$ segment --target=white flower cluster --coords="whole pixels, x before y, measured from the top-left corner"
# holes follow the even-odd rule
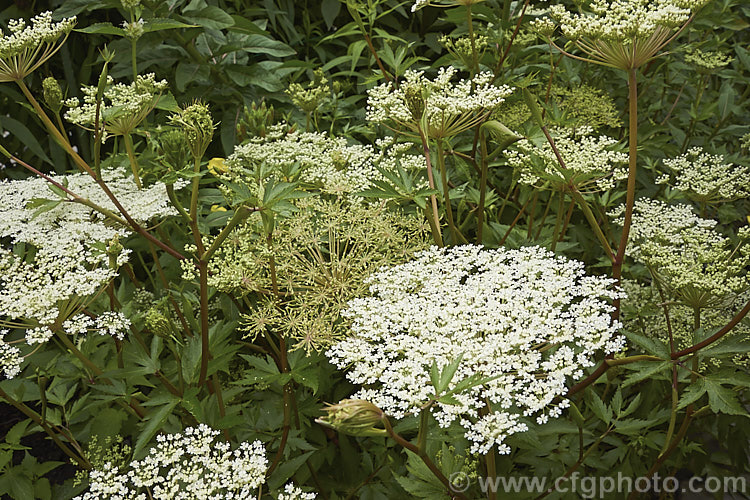
[[[45,327],[37,327],[27,330],[26,333],[25,340],[28,345],[43,344],[47,342],[54,334],[49,328]]]
[[[566,171],[561,168],[550,144],[546,140],[538,147],[526,138],[517,142],[514,149],[508,152],[508,165],[516,168],[520,176],[519,182],[532,185],[540,181],[549,181],[553,188],[562,188],[568,185],[575,185],[580,192],[602,191],[613,188],[616,182],[627,178],[627,170],[628,154],[610,149],[619,141],[604,135],[597,137],[592,136],[593,130],[587,126],[575,129],[565,128],[554,128],[551,133],[555,138],[555,144],[565,163]]]
[[[382,178],[373,163],[375,152],[371,147],[362,145],[349,145],[344,138],[335,138],[323,133],[292,131],[287,133],[284,125],[273,126],[265,138],[257,137],[250,142],[236,147],[233,153],[225,162],[231,174],[240,175],[253,171],[263,163],[280,171],[296,163],[303,167],[299,178],[302,182],[311,184],[329,193],[352,193],[369,188],[373,179]]]
[[[705,203],[716,203],[750,197],[750,167],[744,166],[736,166],[725,161],[723,155],[713,155],[706,152],[701,147],[695,147],[690,149],[684,154],[672,159],[665,159],[663,163],[676,175],[675,188],[688,194],[693,200]],[[657,183],[669,183],[671,179],[668,174],[657,179]]]
[[[689,19],[691,12],[701,7],[708,0],[593,0],[588,6],[593,15],[583,14],[570,14],[562,4],[556,4],[550,7],[550,14],[559,23],[564,35],[573,40],[585,39],[613,41],[617,42],[630,41],[634,39],[646,39],[661,30],[672,30],[682,25]]]
[[[65,18],[55,24],[52,18],[52,12],[46,11],[32,18],[30,27],[23,19],[12,19],[8,21],[8,35],[4,35],[0,29],[0,64],[3,64],[5,59],[20,55],[26,52],[34,52],[43,44],[53,44],[62,36],[69,34],[75,25],[76,17]]]
[[[278,494],[277,500],[314,500],[317,496],[313,493],[308,493],[304,492],[298,487],[291,483],[288,483],[285,487],[283,492]]]
[[[95,470],[90,473],[90,490],[73,500],[197,500],[251,499],[257,496],[256,489],[264,483],[267,464],[265,449],[260,441],[242,443],[237,449],[231,450],[229,443],[215,440],[220,433],[201,423],[198,427],[185,429],[182,434],[159,435],[155,446],[143,460],[131,462],[128,471],[118,470],[109,463],[101,470]]]
[[[0,180],[0,236],[14,246],[14,250],[0,246],[0,317],[10,320],[24,320],[33,324],[52,325],[63,310],[68,315],[89,297],[94,295],[117,274],[117,268],[127,261],[130,250],[122,248],[114,255],[107,255],[105,249],[106,243],[128,235],[131,230],[106,221],[103,215],[84,205],[60,198],[49,190],[47,180],[35,177],[22,180]],[[156,217],[163,217],[176,213],[168,205],[164,184],[157,184],[145,189],[137,189],[132,179],[120,170],[105,170],[101,173],[111,190],[136,221],[143,224]],[[116,213],[115,207],[91,177],[84,173],[53,177],[74,193]],[[96,326],[120,336],[124,328],[121,320]],[[46,205],[38,204],[43,197],[51,198]],[[110,266],[110,258],[114,259],[115,267]],[[29,338],[40,339],[39,333]]]
[[[115,84],[111,76],[107,78],[107,85],[103,94],[103,98],[99,111],[100,120],[104,125],[106,133],[113,135],[122,135],[131,132],[149,114],[156,104],[160,95],[168,86],[167,80],[156,81],[153,72],[146,75],[138,75],[136,81],[128,85],[121,83]],[[81,89],[83,96],[83,105],[76,97],[68,99],[63,103],[70,108],[65,114],[65,118],[72,123],[90,129],[94,127],[96,122],[97,96],[98,88],[94,86],[83,85]]]
[[[451,66],[440,68],[434,81],[426,78],[423,71],[407,70],[399,87],[395,89],[391,81],[368,90],[367,120],[377,123],[385,123],[394,122],[397,126],[416,132],[421,128],[425,128],[424,132],[431,138],[451,137],[479,123],[501,104],[512,91],[510,87],[504,85],[498,87],[493,84],[494,77],[491,72],[484,72],[477,75],[472,79],[464,79],[456,83],[451,82],[458,70]],[[424,116],[428,127],[422,126]]]
[[[8,334],[8,330],[0,330],[0,369],[7,379],[13,378],[20,373],[22,359],[19,348],[15,346],[5,342],[4,337]]]
[[[414,261],[375,273],[367,281],[372,296],[351,301],[343,315],[351,321],[352,336],[333,346],[326,354],[335,366],[348,369],[347,379],[364,387],[352,397],[369,401],[397,419],[418,411],[436,395],[429,376],[433,363],[441,370],[461,356],[461,361],[448,389],[471,377],[492,378],[455,395],[458,404],[436,403],[430,410],[443,428],[459,418],[474,452],[485,453],[495,444],[501,454],[511,452],[504,440],[507,436],[528,429],[521,418],[536,415],[539,423],[559,415],[566,403],[553,406],[553,400],[565,392],[569,381],[582,377],[584,368],[592,366],[597,351],[614,352],[622,349],[625,341],[616,334],[621,324],[611,321],[609,300],[620,296],[610,279],[586,275],[581,262],[567,260],[539,247],[488,250],[470,245],[445,249],[435,248],[419,253]],[[483,410],[489,402],[489,413]]]
[[[107,311],[94,318],[88,316],[84,314],[78,314],[69,318],[62,323],[62,328],[65,333],[69,335],[80,335],[88,333],[90,331],[97,331],[102,335],[108,335],[118,339],[122,340],[132,324],[121,312]]]
[[[688,205],[669,205],[661,201],[644,199],[635,202],[630,235],[633,244],[629,248],[629,254],[649,267],[653,275],[682,303],[694,308],[714,307],[725,303],[750,287],[747,275],[747,267],[750,263],[747,252],[737,252],[731,247],[730,240],[714,229],[717,222],[696,217]],[[740,231],[740,237],[747,237],[747,232]],[[620,207],[615,214],[622,213],[624,208]],[[614,222],[622,224],[621,218]]]

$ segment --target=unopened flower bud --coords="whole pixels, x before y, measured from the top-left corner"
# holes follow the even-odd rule
[[[43,80],[43,96],[46,104],[54,113],[58,113],[62,108],[62,101],[63,95],[59,83],[52,77],[48,77]]]
[[[345,399],[324,409],[328,415],[316,420],[316,422],[344,433],[355,436],[384,436],[388,434],[385,429],[381,427],[384,412],[372,403],[364,400]]]

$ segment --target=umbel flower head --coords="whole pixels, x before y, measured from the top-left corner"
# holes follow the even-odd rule
[[[267,464],[265,449],[260,441],[243,442],[233,451],[229,443],[217,439],[219,432],[201,423],[197,428],[186,428],[182,433],[157,436],[157,443],[143,460],[130,462],[127,470],[120,470],[109,462],[102,469],[90,471],[89,490],[74,500],[137,500],[178,498],[189,499],[223,500],[228,498],[247,499],[257,497],[257,488],[264,483]]]
[[[695,147],[690,149],[684,154],[672,159],[666,159],[662,162],[671,170],[675,177],[673,185],[675,189],[685,192],[691,200],[704,204],[715,204],[750,197],[750,168],[743,166],[736,166],[725,161],[724,156],[709,154],[699,147]],[[672,180],[672,175],[666,174],[656,181],[660,184],[669,184]]]
[[[750,259],[746,246],[733,248],[729,239],[714,229],[717,222],[697,217],[690,206],[682,204],[669,205],[658,200],[640,199],[635,204],[630,234],[633,244],[629,248],[630,255],[647,266],[656,280],[680,303],[695,309],[721,306],[732,302],[736,296],[750,288],[747,272]],[[739,232],[741,246],[750,234],[745,230]],[[617,216],[624,212],[622,205],[612,215]],[[622,217],[614,222],[622,224]]]
[[[588,9],[581,13],[572,14],[561,4],[553,5],[550,9],[550,16],[554,19],[564,35],[588,56],[586,60],[607,66],[627,70],[641,66],[657,56],[660,50],[664,47],[686,26],[694,12],[705,4],[708,0],[593,0],[587,5]],[[533,28],[549,39],[556,25],[549,19],[539,19],[533,23]]]
[[[23,19],[15,19],[8,22],[8,34],[4,34],[0,29],[0,82],[21,81],[49,59],[60,48],[75,25],[76,17],[66,18],[56,23],[52,19],[52,13],[47,11],[32,18],[29,27]]]
[[[171,124],[181,127],[186,141],[191,153],[194,158],[202,158],[212,140],[214,131],[216,127],[207,104],[201,101],[195,101],[194,103],[186,107],[179,112],[170,116],[170,120]]]
[[[459,419],[474,452],[486,453],[496,444],[500,453],[511,452],[505,441],[508,435],[527,430],[525,418],[536,414],[539,423],[560,415],[566,404],[553,405],[553,400],[565,392],[569,382],[583,376],[583,369],[593,365],[596,353],[621,351],[624,340],[615,335],[621,324],[611,321],[609,300],[619,297],[611,279],[586,275],[580,262],[565,259],[539,247],[487,250],[477,246],[468,245],[442,249],[434,247],[417,255],[414,261],[375,273],[368,280],[371,296],[352,300],[343,315],[351,321],[351,336],[334,345],[326,354],[334,365],[347,371],[348,380],[363,387],[352,398],[367,400],[396,419],[414,413],[433,402],[429,410],[443,428]],[[435,401],[436,389],[432,384],[434,367],[440,370],[460,359],[448,391],[470,378],[486,381],[454,394],[453,403]]]
[[[558,128],[552,130],[557,148],[565,163],[566,169],[561,168],[549,143],[545,140],[538,148],[526,138],[514,144],[514,150],[508,152],[508,164],[516,169],[520,176],[520,183],[532,185],[542,182],[548,183],[555,190],[565,189],[569,185],[575,186],[580,192],[593,192],[611,189],[617,181],[627,178],[627,154],[611,150],[619,141],[604,135],[597,137],[591,135],[593,131],[589,126],[583,126],[576,129]]]
[[[309,132],[290,130],[288,124],[278,124],[270,127],[265,137],[255,137],[245,144],[237,146],[232,154],[226,159],[227,176],[235,182],[245,182],[249,179],[253,178],[262,165],[278,177],[288,180],[287,174],[292,172],[299,173],[299,180],[309,187],[317,188],[324,192],[333,194],[354,193],[372,187],[372,180],[383,178],[374,165],[375,151],[369,146],[357,144],[350,145],[343,137],[332,137],[325,133]]]
[[[465,79],[455,83],[451,82],[457,71],[453,66],[440,68],[434,81],[426,78],[423,71],[406,71],[404,79],[396,89],[390,81],[368,90],[367,120],[377,123],[394,124],[396,130],[419,137],[421,132],[430,138],[436,139],[453,137],[485,120],[505,99],[513,91],[509,86],[493,86],[494,75],[490,72],[484,72],[477,75],[472,79]]]
[[[363,280],[378,268],[407,261],[418,251],[427,247],[424,225],[415,217],[405,216],[385,209],[342,200],[325,201],[314,196],[297,202],[299,210],[290,217],[278,221],[272,248],[261,238],[253,220],[240,227],[225,241],[209,264],[210,273],[209,284],[219,290],[240,295],[253,291],[268,292],[273,289],[273,277],[269,272],[269,260],[273,256],[279,290],[287,297],[283,308],[273,306],[261,307],[242,317],[250,337],[264,333],[267,326],[271,326],[309,351],[327,347],[347,334],[347,329],[340,319],[340,314],[349,300],[366,292]]]
[[[10,320],[30,326],[58,324],[74,314],[97,294],[105,284],[117,275],[117,268],[126,262],[130,251],[119,245],[110,245],[107,255],[107,243],[129,234],[131,229],[105,221],[104,216],[83,204],[75,202],[50,191],[46,180],[35,177],[26,179],[0,182],[0,238],[16,248],[0,247],[0,320]],[[112,191],[137,222],[144,224],[153,218],[177,214],[168,205],[164,184],[158,183],[146,189],[138,190],[132,179],[121,170],[103,169],[102,176]],[[84,173],[52,178],[75,194],[111,211],[116,211],[115,207],[91,177]],[[45,192],[50,199],[44,200]]]
[[[145,75],[138,75],[136,81],[128,85],[121,83],[115,84],[112,77],[107,77],[107,82],[99,109],[99,119],[105,130],[105,134],[114,136],[129,134],[138,126],[155,107],[161,94],[169,86],[166,80],[156,81],[153,72]],[[83,96],[83,105],[79,102],[78,98],[71,98],[65,101],[65,105],[70,108],[65,114],[66,120],[87,129],[92,130],[96,123],[97,99],[98,87],[85,85],[81,89]]]

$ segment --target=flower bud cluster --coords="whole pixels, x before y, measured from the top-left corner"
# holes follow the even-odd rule
[[[666,159],[662,162],[672,171],[675,176],[674,188],[684,192],[693,200],[704,203],[717,203],[750,197],[750,167],[744,166],[736,166],[725,161],[723,155],[713,155],[706,152],[701,147],[695,147],[690,149],[684,154],[672,159]],[[667,183],[671,182],[671,176],[667,174],[657,179],[657,183]]]
[[[682,204],[670,205],[658,200],[640,199],[635,203],[630,234],[632,244],[629,248],[629,254],[646,265],[658,281],[682,304],[699,309],[718,306],[732,300],[740,293],[750,288],[747,272],[750,258],[747,251],[736,251],[729,239],[714,229],[717,222],[696,217],[690,206]],[[739,231],[740,238],[747,238],[747,231]],[[621,214],[625,209],[621,206],[613,215]],[[622,225],[623,217],[614,221]]]
[[[382,178],[373,163],[376,156],[375,152],[370,146],[360,145],[349,145],[345,139],[331,137],[324,133],[292,131],[284,132],[284,124],[271,127],[266,137],[254,137],[250,142],[236,147],[233,153],[226,161],[230,176],[249,177],[263,163],[280,173],[296,163],[301,167],[300,180],[304,183],[310,184],[328,193],[353,193],[369,188],[372,180]]]

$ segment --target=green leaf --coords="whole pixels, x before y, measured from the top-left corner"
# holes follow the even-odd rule
[[[336,18],[340,12],[341,8],[341,4],[340,0],[323,0],[321,4],[321,11],[326,27],[330,30],[333,25]]]
[[[47,155],[42,147],[34,135],[24,124],[17,120],[8,116],[0,116],[0,130],[7,130],[20,141],[35,155],[42,160],[51,165],[52,165],[52,161]]]
[[[641,348],[647,353],[665,359],[670,359],[670,352],[667,345],[663,342],[628,331],[623,332],[627,339]]]
[[[214,6],[208,6],[196,12],[192,12],[188,15],[184,15],[185,18],[192,23],[202,26],[209,29],[220,30],[227,28],[234,25],[234,19],[221,8]]]
[[[141,432],[138,436],[133,452],[133,457],[139,457],[154,436],[162,427],[180,401],[176,399],[158,409],[158,411],[149,414],[145,424]]]
[[[198,388],[192,387],[187,389],[183,395],[181,403],[184,408],[195,417],[198,422],[201,423],[206,421],[204,412],[201,404],[197,396],[199,392]]]
[[[121,28],[115,26],[110,23],[100,22],[102,23],[96,23],[84,28],[77,29],[74,31],[91,34],[101,34],[121,36],[125,36],[125,30]]]
[[[706,392],[706,385],[704,379],[701,378],[687,387],[681,394],[677,408],[681,409],[693,403],[702,397]]]
[[[36,480],[34,486],[34,494],[36,498],[43,500],[50,500],[52,497],[51,485],[48,479],[43,477]]]
[[[268,479],[267,483],[270,489],[277,489],[287,482],[308,459],[315,451],[310,451],[298,456],[283,462]]]
[[[648,361],[644,362],[640,362],[623,365],[625,368],[634,372],[626,376],[622,387],[627,387],[646,379],[651,378],[660,372],[665,371],[671,368],[672,363],[668,361],[663,361],[659,362],[653,361]]]
[[[11,476],[9,480],[10,484],[10,496],[15,500],[35,500],[33,484],[30,478],[21,472],[23,469],[19,467],[16,468],[12,468],[7,474]]]
[[[463,353],[461,353],[456,359],[449,364],[444,367],[441,373],[440,377],[439,386],[436,388],[438,393],[442,393],[447,389],[457,370],[458,369],[463,357]]]
[[[750,416],[747,411],[740,403],[736,393],[732,390],[722,386],[719,382],[706,378],[704,381],[708,395],[710,408],[716,413],[723,413],[733,415],[737,415]]]
[[[114,436],[120,433],[123,421],[128,417],[124,412],[114,408],[105,408],[95,412],[94,417],[91,423],[91,429],[90,431],[92,435],[97,435],[101,437]]]
[[[433,360],[430,369],[430,380],[432,385],[435,389],[437,394],[441,392],[438,388],[440,384],[440,372],[436,360]]]
[[[296,51],[282,42],[273,39],[263,35],[254,34],[247,37],[241,47],[245,52],[263,54],[275,57],[285,57],[295,55]]]
[[[145,21],[143,28],[145,33],[160,31],[169,29],[186,28],[193,28],[198,26],[196,25],[183,23],[174,19],[164,18],[154,18]]]
[[[600,398],[593,390],[589,390],[591,391],[587,391],[588,406],[598,418],[607,424],[609,424],[612,418],[612,411]]]
[[[8,430],[5,437],[5,441],[10,444],[20,444],[20,439],[24,436],[26,429],[31,422],[31,420],[27,419],[13,425],[9,431]]]
[[[435,500],[452,498],[447,493],[445,488],[442,484],[422,461],[414,453],[409,453],[409,457],[407,461],[407,469],[410,475],[405,477],[403,476],[396,476],[395,478],[404,490],[411,495],[412,498],[421,498]]]
[[[619,418],[623,418],[629,415],[635,411],[640,405],[642,398],[641,394],[639,392],[636,396],[624,410],[620,413]]]

